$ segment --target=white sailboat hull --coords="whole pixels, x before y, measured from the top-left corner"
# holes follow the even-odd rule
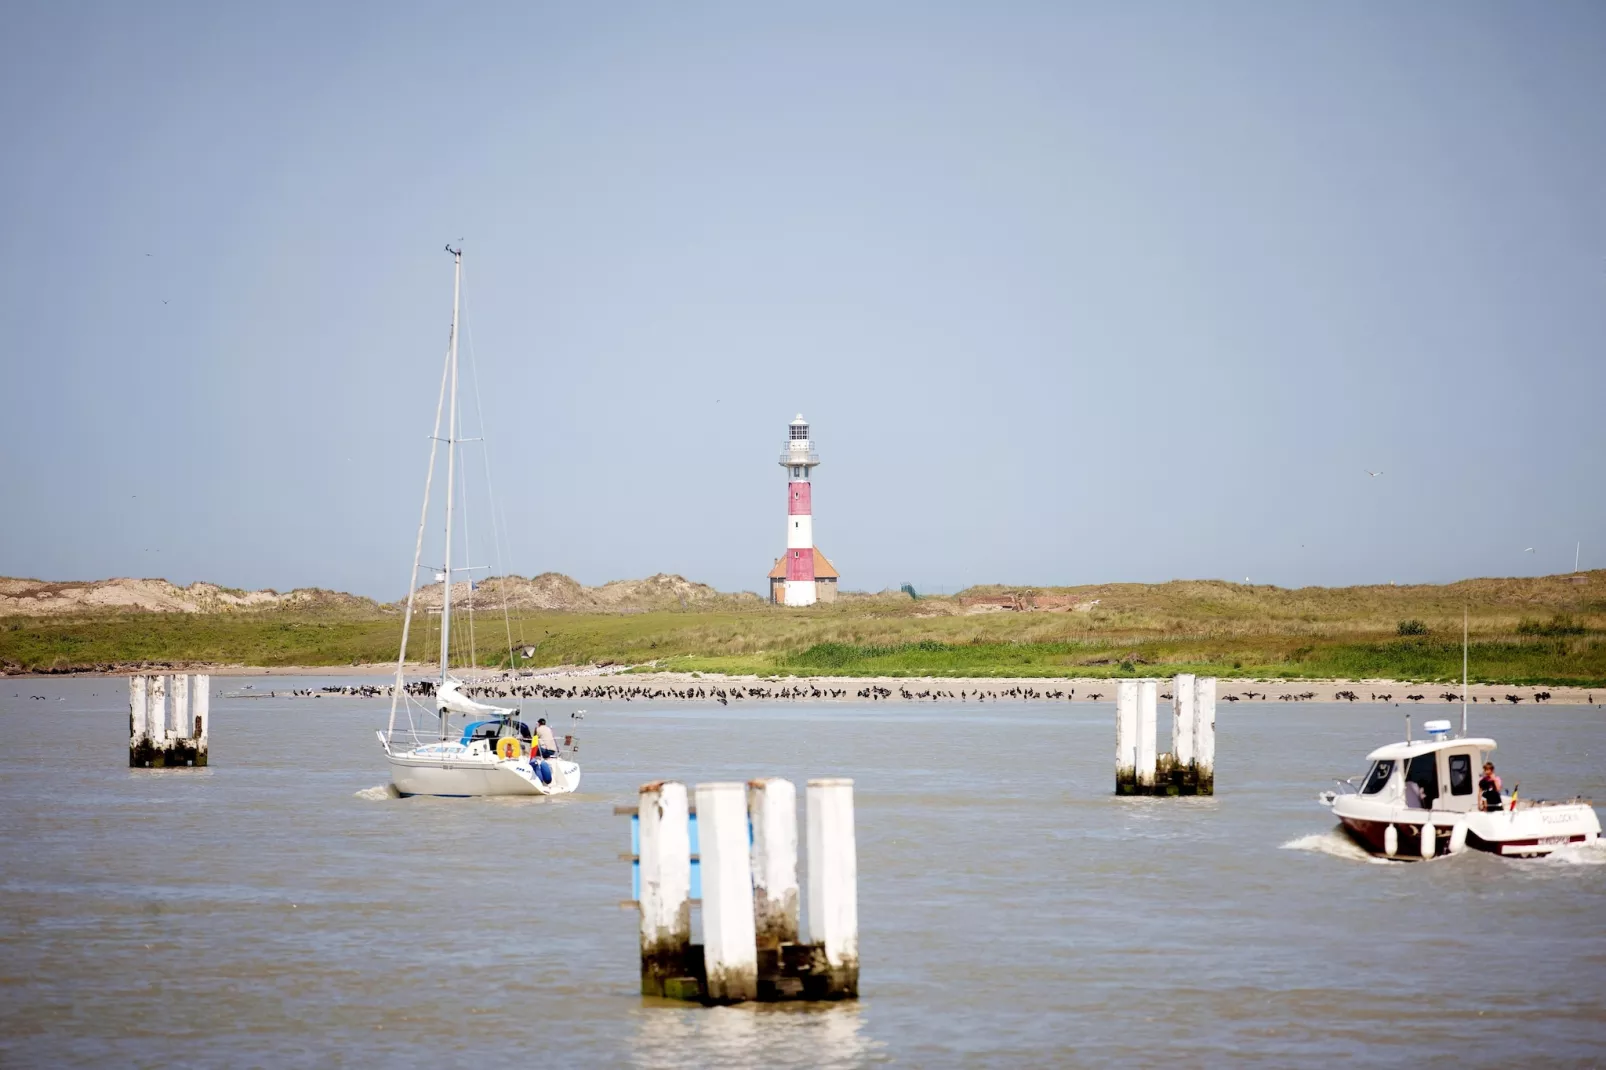
[[[551,775],[550,783],[543,783],[527,759],[504,759],[403,752],[389,754],[393,783],[399,794],[456,797],[569,794],[578,788],[582,771],[577,763],[560,758],[545,759]]]

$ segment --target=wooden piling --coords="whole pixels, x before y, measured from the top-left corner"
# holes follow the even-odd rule
[[[1215,730],[1218,682],[1216,678],[1201,678],[1195,684],[1195,701],[1196,705],[1194,759],[1196,770],[1195,780],[1197,794],[1213,796],[1215,743]]]
[[[1116,794],[1129,795],[1134,793],[1136,788],[1135,774],[1137,760],[1139,681],[1135,679],[1126,679],[1117,681],[1116,723]]]
[[[716,1004],[757,999],[757,963],[752,870],[748,838],[746,785],[740,781],[697,784],[695,795],[699,822],[706,1001]]]
[[[1176,675],[1173,682],[1172,754],[1177,766],[1184,769],[1188,768],[1194,760],[1196,709],[1195,701],[1196,679],[1194,675],[1185,673]]]
[[[641,992],[645,995],[666,995],[666,985],[674,981],[677,995],[686,987],[683,981],[695,972],[691,959],[689,818],[686,786],[673,780],[642,785],[638,801]]]
[[[765,778],[748,782],[748,810],[752,831],[752,874],[756,946],[764,949],[797,942],[799,935],[799,890],[797,874],[797,803],[795,786],[791,781],[779,778]]]
[[[170,678],[164,675],[151,676],[148,690],[147,723],[152,744],[159,751],[165,748],[168,733],[167,698]]]
[[[1156,746],[1158,682],[1152,679],[1139,680],[1137,724],[1137,752],[1135,773],[1136,791],[1143,794],[1152,793],[1156,782]]]
[[[168,739],[172,741],[187,740],[191,733],[189,676],[182,674],[177,674],[170,678],[169,696]]]
[[[193,723],[192,742],[195,749],[194,764],[199,767],[208,765],[209,755],[210,685],[210,674],[196,674],[193,679],[191,694]]]
[[[142,675],[134,675],[129,678],[130,727],[129,756],[130,767],[141,767],[148,764],[148,752],[150,748],[148,716],[148,678]]]
[[[856,843],[853,800],[853,781],[848,778],[820,778],[807,781],[807,827],[809,880],[808,923],[810,941],[820,945],[830,975],[822,998],[857,998],[859,974]]]

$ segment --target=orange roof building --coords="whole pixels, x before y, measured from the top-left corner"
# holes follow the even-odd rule
[[[812,551],[816,600],[820,602],[835,602],[839,573],[818,548],[814,547]],[[777,604],[785,604],[785,587],[788,569],[788,557],[784,556],[776,559],[774,566],[768,574],[771,601]]]

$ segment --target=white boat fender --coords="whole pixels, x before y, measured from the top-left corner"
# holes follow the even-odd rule
[[[1384,848],[1385,854],[1389,857],[1395,857],[1398,852],[1398,833],[1396,828],[1392,823],[1386,827],[1384,834]]]
[[[1437,831],[1432,821],[1424,821],[1420,831],[1420,854],[1423,859],[1431,859],[1436,855],[1437,847]]]
[[[1469,829],[1466,821],[1458,821],[1452,827],[1448,849],[1450,855],[1460,854],[1465,848]]]

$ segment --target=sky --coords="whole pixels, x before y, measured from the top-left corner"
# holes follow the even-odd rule
[[[803,412],[815,429],[815,539],[851,590],[1220,578],[1297,587],[1539,574],[1606,565],[1606,62],[1606,6],[1557,3],[1281,4],[237,4],[9,3],[0,15],[8,50],[0,75],[0,443],[0,574],[57,580],[144,576],[257,588],[330,587],[392,600],[407,591],[451,306],[450,242],[464,247],[462,399],[469,563],[526,575],[557,570],[590,584],[669,571],[725,589],[757,590],[785,543],[785,474],[776,462],[789,420]],[[438,502],[423,560],[439,561]]]

